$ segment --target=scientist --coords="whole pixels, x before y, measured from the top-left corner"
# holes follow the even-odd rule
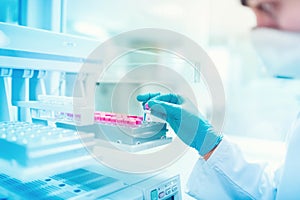
[[[279,169],[275,171],[271,171],[267,165],[262,163],[250,163],[246,161],[238,147],[230,142],[225,136],[215,132],[209,122],[200,115],[196,113],[192,103],[188,99],[178,95],[172,94],[158,94],[144,94],[137,96],[138,101],[148,104],[151,109],[152,114],[165,119],[170,125],[175,132],[184,142],[197,150],[201,156],[194,167],[193,171],[188,182],[189,194],[198,199],[300,199],[300,114],[293,127],[288,142],[286,155],[284,165]],[[242,4],[251,8],[254,12],[257,18],[257,27],[253,30],[255,35],[262,39],[256,40],[261,42],[256,47],[263,47],[261,53],[267,62],[274,75],[281,76],[299,78],[300,74],[300,0],[242,0]],[[196,133],[190,141],[188,136],[192,133],[193,124],[199,124]],[[265,47],[263,37],[267,41],[271,39],[278,39]],[[270,53],[270,49],[274,51],[274,54]]]

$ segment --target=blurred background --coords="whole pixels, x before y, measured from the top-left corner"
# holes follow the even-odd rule
[[[1,0],[0,7],[0,21],[13,24],[43,29],[90,38],[102,41],[120,33],[140,28],[161,28],[175,31],[192,39],[205,49],[215,64],[223,81],[226,96],[224,132],[227,134],[257,138],[266,138],[276,140],[284,140],[286,133],[298,112],[299,104],[298,96],[299,86],[299,81],[282,79],[275,79],[267,73],[252,47],[249,35],[251,30],[255,25],[255,17],[249,9],[241,6],[239,0],[190,0],[186,1],[180,0],[128,0],[124,1],[110,0],[7,0]],[[108,77],[104,84],[100,83],[96,93],[97,104],[96,109],[109,111],[109,106],[105,100],[111,97],[114,86],[114,77]],[[127,69],[130,63],[145,59],[149,61],[155,58],[150,58],[144,55],[136,55],[122,61],[121,67],[111,68],[113,76]],[[209,112],[209,95],[203,85],[194,80],[194,87],[197,92],[199,102],[205,101],[204,112]],[[135,110],[136,104],[129,106],[134,114],[139,111]],[[131,87],[136,87],[133,83],[129,83],[123,91]],[[120,108],[116,112],[129,112]],[[184,75],[189,73],[182,68]],[[133,37],[132,45],[136,42]],[[176,41],[172,41],[176,46]],[[164,60],[168,65],[168,60]]]

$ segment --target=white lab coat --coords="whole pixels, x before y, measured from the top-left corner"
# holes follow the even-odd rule
[[[225,137],[208,160],[209,161],[205,161],[201,158],[197,161],[191,174],[187,186],[189,194],[197,199],[207,199],[211,200],[220,199],[222,200],[229,199],[300,199],[300,114],[291,132],[284,164],[280,169],[273,171],[271,169],[267,164],[259,163],[251,163],[247,161],[244,158],[239,148],[226,139]]]

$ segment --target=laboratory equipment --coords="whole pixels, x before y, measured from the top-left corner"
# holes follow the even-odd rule
[[[181,200],[180,180],[179,176],[173,173],[166,175],[164,171],[142,175],[138,175],[120,172],[100,164],[91,154],[97,146],[106,143],[114,143],[125,150],[137,151],[169,143],[173,140],[167,137],[166,123],[154,122],[144,123],[141,116],[99,111],[94,112],[93,100],[86,98],[96,85],[89,84],[93,79],[92,71],[80,71],[83,64],[88,64],[91,68],[101,64],[101,60],[89,59],[88,55],[99,45],[97,41],[25,27],[0,23],[1,35],[5,36],[5,42],[0,44],[0,107],[1,111],[0,118],[0,197],[6,199],[30,199],[34,198],[47,199],[121,199],[125,193],[129,199],[160,199],[164,200],[169,199]],[[71,96],[70,91],[75,86],[79,86],[75,96]]]
[[[2,170],[7,174],[17,176],[20,178],[33,177],[47,170],[65,170],[70,169],[70,165],[74,163],[87,163],[91,160],[88,149],[92,148],[94,144],[94,134],[90,133],[81,133],[71,130],[47,126],[25,122],[12,122],[0,122],[0,157],[2,160],[0,161]],[[81,145],[83,141],[85,145]]]
[[[4,174],[0,174],[0,191],[4,194],[2,199],[14,199],[18,200],[25,199],[49,199],[53,200],[66,199],[90,199],[113,200],[123,200],[126,196],[126,199],[147,200],[177,200],[181,199],[180,182],[179,176],[169,177],[165,177],[164,181],[155,177],[141,181],[130,185],[120,180],[86,169],[80,168],[68,172],[54,175],[55,176],[46,177],[29,182],[24,183],[16,179]]]
[[[181,186],[179,176],[175,176],[170,178],[169,179],[168,174],[165,175],[166,180],[158,184],[156,179],[155,178],[150,180],[143,181],[131,186],[130,188],[127,188],[103,197],[104,198],[99,198],[102,200],[106,200],[111,199],[116,200],[120,200],[124,199],[124,196],[128,196],[135,195],[133,199],[141,199],[142,195],[141,196],[140,191],[142,191],[144,195],[144,199],[147,200],[176,200],[180,199],[181,192],[180,189]]]
[[[150,141],[162,141],[168,143],[170,138],[166,137],[167,128],[166,127],[166,123],[154,122],[142,122],[143,116],[137,116],[111,113],[103,112],[96,112],[95,116],[95,120],[100,129],[103,134],[98,134],[98,138],[105,140],[109,139],[107,140],[121,144],[125,144],[130,145],[131,149],[133,149],[133,145],[137,145],[140,147],[141,145]],[[106,133],[115,133],[113,134],[104,134]]]
[[[143,120],[147,122],[151,122],[152,121],[151,118],[151,112],[150,108],[148,104],[145,104],[144,115]]]
[[[0,188],[6,192],[8,199],[83,199],[81,198],[90,199],[95,199],[100,196],[107,194],[125,186],[125,184],[120,181],[116,179],[99,174],[85,169],[80,168],[64,173],[58,174],[53,176],[24,183],[20,181],[5,174],[0,174]]]
[[[99,111],[94,112],[94,122],[90,124],[84,124],[83,120],[89,118],[88,114],[84,111],[90,110],[86,106],[85,102],[82,98],[50,95],[39,95],[37,101],[21,101],[16,104],[19,106],[26,107],[30,107],[32,119],[33,121],[45,124],[54,123],[59,127],[67,127],[74,130],[80,130],[84,132],[90,132],[94,133],[96,139],[101,139],[102,144],[106,142],[115,143],[114,145],[127,151],[134,152],[169,143],[171,142],[171,138],[167,136],[167,132],[166,123],[150,121],[143,121],[143,117],[139,116]],[[76,106],[77,112],[74,112],[73,106]],[[77,126],[77,124],[82,124],[82,126]]]

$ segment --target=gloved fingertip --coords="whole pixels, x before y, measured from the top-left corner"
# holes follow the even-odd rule
[[[150,96],[152,98],[156,96],[159,96],[160,94],[160,92],[156,92],[158,93],[151,93]]]
[[[138,101],[144,101],[144,96],[142,95],[137,95],[136,98]]]
[[[150,108],[155,105],[159,103],[155,100],[149,100],[147,103]]]
[[[157,93],[149,93],[141,94],[137,95],[136,99],[139,101],[147,101],[152,98],[157,96],[161,94],[159,92]]]

